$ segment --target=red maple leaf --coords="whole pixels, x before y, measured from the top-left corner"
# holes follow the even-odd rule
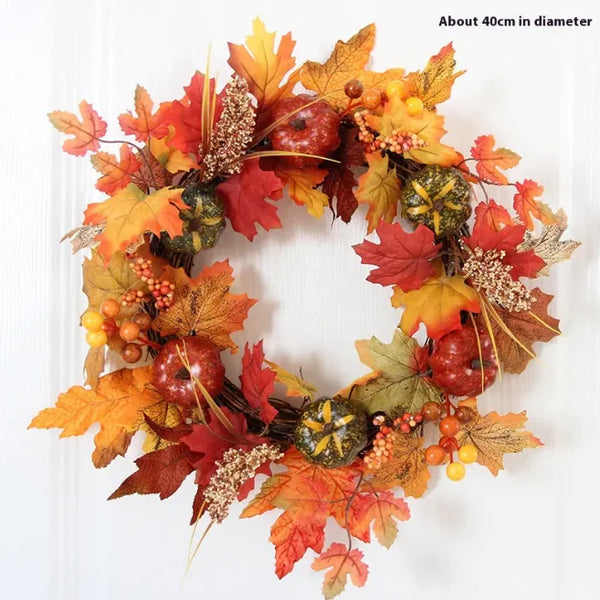
[[[113,195],[117,191],[126,187],[133,179],[136,184],[140,183],[141,177],[139,172],[142,163],[131,150],[127,144],[122,144],[120,151],[120,159],[112,154],[104,152],[99,152],[91,156],[91,162],[95,169],[102,174],[95,185],[97,189],[109,195]]]
[[[242,373],[240,377],[242,393],[252,408],[259,409],[260,418],[267,424],[271,422],[279,412],[269,403],[269,398],[274,390],[274,385],[276,377],[276,373],[269,368],[262,368],[264,360],[263,340],[261,340],[250,349],[248,344],[246,344],[244,355],[242,359]]]
[[[207,424],[193,424],[191,433],[181,438],[182,443],[195,453],[197,458],[193,465],[197,472],[196,480],[202,487],[206,486],[217,469],[215,462],[221,459],[224,453],[231,448],[238,448],[249,450],[267,440],[255,435],[247,433],[247,425],[245,417],[240,413],[234,413],[225,407],[220,407],[221,411],[233,428],[228,427],[219,419],[213,415],[208,418]]]
[[[549,207],[545,204],[535,199],[543,194],[544,188],[533,180],[525,179],[522,183],[516,182],[517,193],[514,197],[513,206],[522,221],[523,221],[529,230],[534,228],[532,217],[548,225],[556,222],[556,218]]]
[[[463,239],[470,249],[480,248],[485,251],[494,250],[499,252],[504,251],[505,255],[501,260],[504,264],[512,266],[510,274],[515,281],[522,277],[535,277],[540,270],[547,264],[531,250],[519,252],[517,248],[523,241],[526,229],[525,225],[508,225],[499,231],[494,230],[483,220],[477,217],[471,236]]]
[[[78,156],[83,156],[89,151],[97,151],[100,147],[100,139],[106,134],[107,128],[106,123],[86,100],[82,100],[79,105],[79,109],[82,116],[81,121],[75,114],[64,111],[55,111],[48,114],[48,117],[53,126],[60,131],[73,137],[64,141],[62,148],[67,153]]]
[[[203,94],[205,82],[205,77],[201,72],[196,72],[187,87],[184,87],[186,94],[181,100],[174,101],[169,112],[168,124],[175,126],[175,134],[169,142],[170,146],[186,153],[198,154],[200,144],[202,140],[203,114]],[[216,96],[215,114],[213,122],[217,122],[222,111],[222,100],[223,92]],[[215,80],[211,78],[209,96],[212,100],[216,85]]]
[[[272,171],[263,171],[256,160],[246,160],[241,171],[219,185],[216,190],[225,203],[226,215],[229,219],[234,230],[241,233],[251,241],[257,233],[256,224],[260,224],[267,231],[282,226],[277,213],[277,207],[265,201],[267,199],[277,200],[281,198],[283,186],[281,181]]]
[[[354,250],[361,258],[363,264],[372,264],[377,266],[367,278],[368,281],[384,285],[397,285],[405,292],[412,290],[419,289],[425,281],[435,275],[431,261],[437,254],[442,244],[435,244],[433,231],[420,224],[414,232],[406,232],[399,223],[388,224],[382,220],[377,227],[376,231],[381,241],[379,245],[366,240],[361,244],[353,246]]]
[[[475,208],[475,213],[477,220],[486,223],[493,231],[500,231],[505,226],[510,225],[514,225],[514,222],[507,210],[503,206],[499,205],[492,199],[487,202],[480,202]]]

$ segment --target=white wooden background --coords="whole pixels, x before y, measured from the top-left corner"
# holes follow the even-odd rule
[[[1,400],[0,577],[3,598],[65,600],[285,598],[318,598],[322,575],[310,571],[311,552],[282,583],[273,574],[273,548],[267,540],[273,516],[241,521],[234,518],[213,529],[188,577],[183,583],[192,485],[186,485],[172,498],[162,503],[153,497],[132,497],[108,503],[105,499],[131,471],[138,447],[103,471],[91,465],[92,436],[58,441],[56,432],[25,431],[30,418],[70,385],[80,382],[85,345],[76,318],[84,306],[78,258],[57,240],[80,219],[85,204],[98,199],[89,162],[60,153],[61,136],[52,130],[45,115],[53,109],[74,110],[82,97],[90,101],[116,132],[116,116],[131,105],[135,83],[144,84],[157,101],[178,97],[196,68],[203,69],[208,43],[213,42],[213,64],[226,79],[227,41],[242,42],[256,14],[281,33],[293,30],[299,59],[325,59],[337,38],[346,39],[369,21],[379,25],[374,66],[418,68],[445,43],[454,40],[460,67],[469,72],[456,83],[453,98],[440,109],[447,117],[448,141],[466,152],[476,135],[489,133],[524,157],[513,178],[534,178],[546,186],[545,200],[571,214],[571,235],[585,242],[570,265],[557,265],[543,287],[558,297],[551,306],[566,334],[541,349],[541,357],[520,377],[507,377],[482,399],[482,406],[502,412],[528,409],[531,428],[547,446],[505,459],[506,469],[496,480],[481,468],[469,467],[465,481],[455,485],[435,473],[425,498],[410,502],[413,518],[401,526],[398,542],[389,552],[376,544],[363,547],[371,569],[367,588],[347,590],[345,598],[584,599],[600,598],[597,579],[598,558],[599,318],[599,152],[598,37],[600,13],[592,1],[567,3],[556,0],[477,2],[369,2],[286,2],[110,0],[100,2],[5,0],[0,4],[0,97],[1,217],[4,283],[0,299]],[[230,256],[237,278],[236,288],[260,299],[237,342],[264,338],[267,356],[293,370],[300,365],[322,393],[331,393],[365,371],[355,356],[352,341],[375,334],[387,342],[399,317],[388,304],[388,290],[364,282],[367,271],[349,247],[363,239],[365,224],[358,218],[351,226],[309,218],[302,208],[281,201],[282,230],[259,235],[253,245],[229,230],[216,250],[206,253],[206,262]],[[589,29],[443,29],[436,25],[441,15],[510,17],[539,15],[594,17]],[[233,376],[240,372],[240,355],[227,360]]]

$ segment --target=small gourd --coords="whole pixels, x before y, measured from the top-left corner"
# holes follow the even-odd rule
[[[324,397],[310,404],[303,412],[295,430],[295,444],[298,450],[310,461],[328,468],[342,467],[351,464],[367,443],[367,415],[359,406],[352,402],[344,399],[336,399]]]
[[[472,191],[469,184],[457,169],[432,165],[423,168],[408,179],[403,188],[400,199],[403,217],[416,224],[423,224],[432,229],[438,238],[456,232],[471,214],[471,203]]]
[[[164,232],[161,238],[165,246],[172,251],[184,253],[194,254],[205,248],[211,248],[215,245],[225,225],[225,210],[223,202],[217,195],[213,186],[194,185],[186,188],[182,195],[182,200],[190,208],[180,211],[180,217],[183,222],[182,235],[172,238]]]

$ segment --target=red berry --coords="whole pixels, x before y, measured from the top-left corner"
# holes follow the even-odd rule
[[[424,404],[422,408],[422,412],[423,416],[426,421],[435,421],[439,419],[441,415],[441,405],[438,403],[433,401],[429,401]]]
[[[440,432],[445,436],[451,437],[456,435],[460,430],[460,423],[458,419],[454,416],[446,416],[440,421],[439,426]]]
[[[430,465],[436,466],[441,464],[445,461],[447,452],[439,445],[433,445],[428,447],[425,451],[425,458],[426,462]]]
[[[417,423],[421,423],[423,420],[423,416],[421,413],[417,413],[414,417],[414,419]]]
[[[130,343],[125,344],[121,350],[121,355],[124,361],[131,364],[136,363],[141,359],[142,355],[142,349],[140,345],[135,343],[130,342]]]
[[[406,422],[410,421],[411,417],[411,414],[407,412],[404,412],[402,416],[402,421]]]
[[[455,412],[454,415],[462,425],[469,422],[475,417],[475,412],[470,408],[466,406],[458,406]]]
[[[302,94],[281,100],[272,108],[271,115],[274,122],[283,118],[283,122],[269,135],[273,150],[288,151],[326,157],[336,149],[340,143],[339,130],[340,118],[333,108],[324,100],[319,100],[307,106],[306,105],[314,101],[316,97],[306,94]],[[318,165],[322,158],[316,158],[297,156],[287,156],[279,159],[282,164],[299,168]]]
[[[200,402],[204,402],[204,396],[194,383],[193,378],[198,379],[213,399],[222,391],[225,373],[218,348],[205,338],[194,336],[183,337],[168,341],[153,362],[153,380],[156,387],[166,401],[185,407],[195,406],[196,402],[196,394]],[[186,368],[180,357],[179,352],[186,353],[192,371]]]
[[[399,428],[402,433],[410,433],[411,429],[410,425],[408,423],[404,422],[400,425],[400,428]]]
[[[139,327],[143,331],[147,330],[150,326],[152,322],[152,318],[147,313],[141,312],[136,314],[133,320]]]

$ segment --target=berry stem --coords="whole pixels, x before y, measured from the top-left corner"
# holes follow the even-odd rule
[[[161,345],[157,343],[152,341],[146,337],[140,335],[137,339],[137,341],[141,342],[141,343],[150,347],[158,351],[162,350],[162,346]]]

